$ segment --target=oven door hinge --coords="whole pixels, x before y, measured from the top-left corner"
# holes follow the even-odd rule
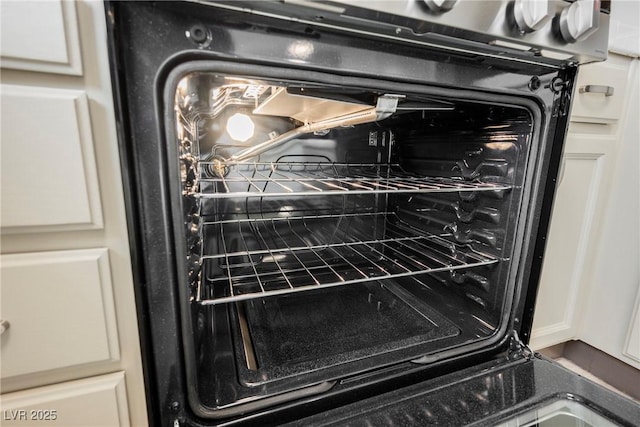
[[[512,331],[509,342],[509,348],[507,354],[507,359],[511,360],[524,358],[522,359],[530,360],[534,357],[534,353],[519,337],[516,331]]]
[[[566,80],[562,77],[559,76],[554,78],[548,86],[551,91],[556,95],[553,103],[552,112],[552,117],[564,117],[569,115],[570,111],[572,96],[572,81],[569,79]]]

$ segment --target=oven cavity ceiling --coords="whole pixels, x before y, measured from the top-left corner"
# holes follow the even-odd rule
[[[292,88],[255,84],[230,84],[217,87],[212,92],[212,100],[211,115],[216,116],[229,106],[241,106],[253,108],[252,115],[287,117],[295,121],[296,127],[284,133],[271,135],[270,139],[246,148],[227,158],[217,158],[213,169],[222,174],[229,164],[244,162],[273,148],[305,134],[323,132],[339,127],[351,126],[384,120],[397,112],[423,110],[453,110],[453,104],[437,100],[408,101],[404,94],[386,94],[376,95],[372,103],[338,93],[328,93],[311,89],[311,94],[305,93],[305,88],[293,88],[297,93],[292,93]],[[240,134],[239,138],[246,138],[245,134]]]

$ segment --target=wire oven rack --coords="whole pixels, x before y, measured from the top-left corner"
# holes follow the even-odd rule
[[[236,197],[349,194],[390,193],[408,192],[412,193],[482,191],[496,191],[507,190],[512,187],[503,184],[474,181],[466,181],[462,178],[452,177],[426,177],[407,172],[396,164],[382,164],[313,162],[260,162],[229,164],[222,166],[214,162],[200,162],[202,174],[198,197],[215,199]]]
[[[465,246],[454,244],[444,236],[428,235],[398,220],[392,212],[349,214],[243,219],[209,222],[204,223],[205,227],[214,227],[214,232],[218,234],[221,245],[217,253],[203,256],[203,263],[212,263],[207,270],[217,272],[207,275],[208,291],[199,290],[197,298],[202,304],[217,304],[371,281],[418,275],[429,272],[450,271],[494,264],[498,262],[497,258]],[[354,234],[350,221],[383,221],[385,234],[377,233],[377,237]]]

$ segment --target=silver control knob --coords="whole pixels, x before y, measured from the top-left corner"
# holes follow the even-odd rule
[[[577,0],[562,11],[559,18],[559,24],[561,35],[566,42],[571,43],[585,39],[597,30],[599,25],[600,0]]]
[[[548,0],[515,0],[514,3],[513,13],[516,24],[519,30],[526,33],[532,32],[538,30],[544,26],[550,17],[550,6]]]
[[[424,0],[424,2],[427,6],[432,12],[441,13],[451,10],[454,6],[457,0]]]

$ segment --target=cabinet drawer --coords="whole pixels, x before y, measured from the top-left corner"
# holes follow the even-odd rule
[[[1,270],[1,318],[10,325],[2,334],[0,354],[3,360],[0,370],[2,379],[82,365],[115,360],[119,358],[118,340],[107,249],[64,251],[5,255],[0,256]]]
[[[579,68],[571,115],[571,120],[577,122],[600,123],[604,124],[614,122],[620,119],[624,105],[628,73],[628,67],[626,63],[617,61],[615,57],[611,57],[608,61],[602,63],[588,64]]]
[[[129,425],[128,409],[127,405],[124,372],[117,373],[90,378],[2,395],[2,426],[60,426],[71,427],[102,426],[109,427]]]
[[[73,1],[50,0],[46,1],[0,1],[1,36],[0,51],[2,58],[2,67],[25,70],[75,75],[82,75],[82,66],[75,5]]]

